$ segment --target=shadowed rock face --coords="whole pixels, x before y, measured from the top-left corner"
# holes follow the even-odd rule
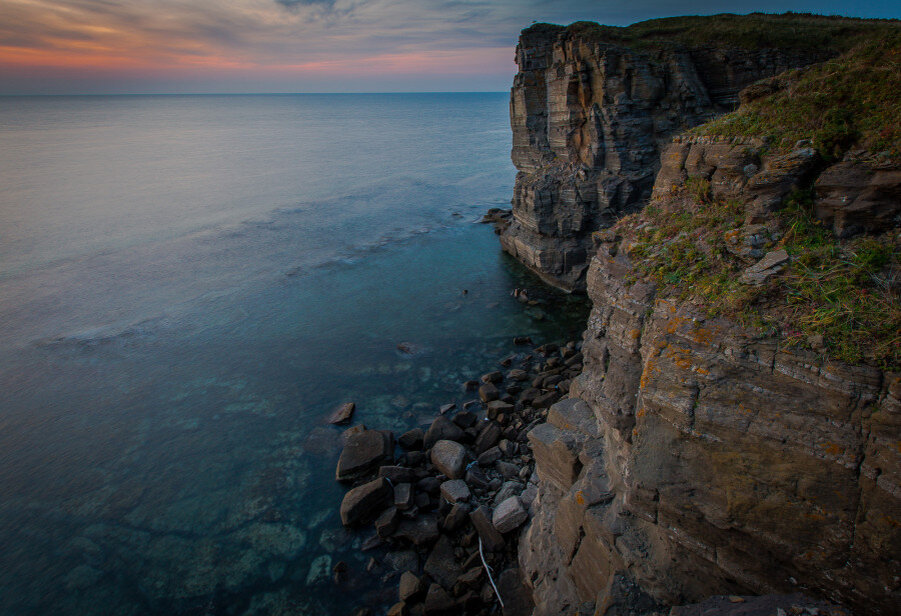
[[[618,576],[625,576],[652,599],[670,605],[694,602],[713,594],[767,594],[803,590],[853,607],[861,614],[891,614],[901,599],[901,533],[897,524],[901,517],[901,375],[825,361],[812,353],[789,348],[722,319],[708,319],[656,297],[653,286],[627,282],[632,271],[627,255],[602,247],[588,273],[588,291],[594,307],[584,339],[584,373],[574,381],[570,394],[580,399],[557,403],[544,425],[530,432],[540,483],[537,512],[520,545],[521,567],[532,584],[538,614],[562,614],[584,602],[605,603]]]
[[[770,49],[754,51],[729,48],[726,40],[721,48],[689,48],[678,45],[643,46],[640,51],[608,43],[564,27],[539,24],[523,32],[515,55],[519,68],[511,93],[512,159],[518,170],[513,200],[513,220],[501,233],[501,246],[556,287],[582,292],[591,250],[591,232],[611,225],[620,216],[643,205],[649,199],[659,165],[660,148],[675,134],[734,108],[740,89],[756,80],[826,58],[811,52]]]

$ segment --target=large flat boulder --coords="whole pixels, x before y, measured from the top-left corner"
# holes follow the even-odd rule
[[[342,522],[345,526],[353,526],[365,523],[375,518],[386,508],[392,504],[393,498],[393,491],[386,478],[380,478],[352,489],[346,493],[340,507],[340,515]]]
[[[339,458],[336,470],[336,480],[341,481],[348,481],[364,476],[385,463],[393,460],[394,442],[393,434],[388,431],[366,430],[349,436]]]

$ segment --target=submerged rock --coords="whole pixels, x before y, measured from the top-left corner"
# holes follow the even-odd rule
[[[355,410],[355,403],[351,402],[343,404],[330,415],[327,421],[331,424],[342,424],[351,420]]]

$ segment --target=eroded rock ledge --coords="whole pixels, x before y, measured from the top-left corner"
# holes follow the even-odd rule
[[[657,172],[660,148],[673,135],[735,108],[739,90],[752,82],[829,57],[829,51],[764,49],[755,51],[730,47],[727,40],[718,48],[657,43],[631,48],[610,42],[578,23],[568,28],[539,23],[523,32],[515,55],[519,68],[511,93],[512,159],[518,170],[513,200],[513,220],[501,231],[501,246],[553,285],[571,291],[585,290],[585,277],[591,252],[591,232],[611,225],[617,217],[648,202]]]

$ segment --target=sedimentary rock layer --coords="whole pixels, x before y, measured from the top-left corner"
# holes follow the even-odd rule
[[[588,273],[588,292],[594,305],[583,345],[584,371],[572,384],[573,399],[552,409],[547,424],[530,432],[540,484],[535,517],[520,546],[520,564],[533,589],[537,615],[569,613],[583,602],[596,603],[601,614],[620,595],[649,607],[698,601],[711,594],[780,593],[800,590],[857,608],[861,614],[892,614],[901,602],[901,531],[901,374],[832,362],[741,327],[725,319],[707,319],[690,308],[658,297],[654,287],[637,281],[628,256],[612,242],[601,245]],[[626,594],[615,590],[624,584],[635,587]]]
[[[519,69],[511,92],[512,158],[518,170],[513,200],[513,221],[501,232],[501,246],[552,284],[568,290],[583,290],[591,249],[591,232],[609,226],[621,215],[644,204],[650,196],[658,166],[660,146],[669,142],[670,136],[734,108],[740,89],[756,80],[823,59],[827,52],[769,49],[751,51],[730,47],[727,40],[718,48],[655,43],[632,49],[607,41],[596,30],[577,24],[566,28],[539,23],[523,32],[515,55]]]

